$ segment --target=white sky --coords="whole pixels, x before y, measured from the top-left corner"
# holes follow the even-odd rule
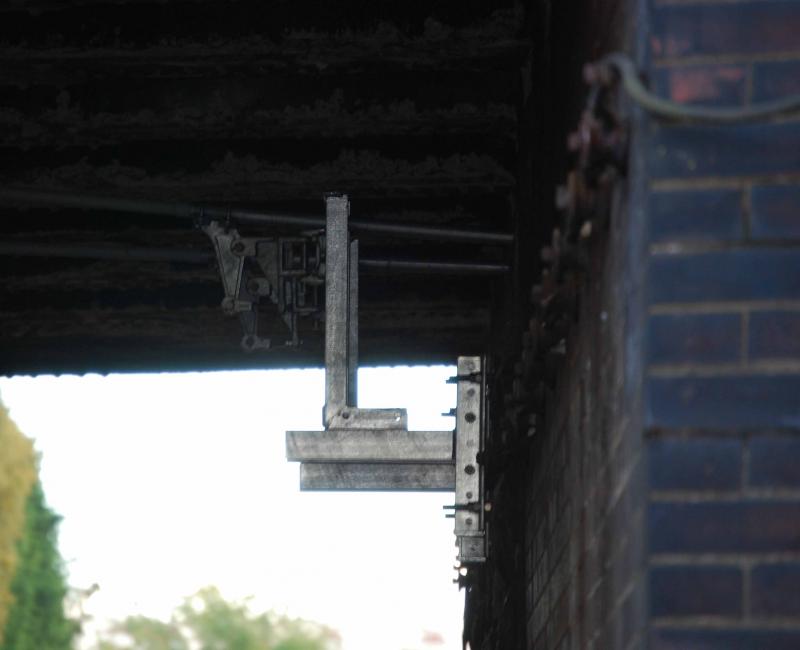
[[[322,622],[341,632],[344,650],[459,650],[464,597],[453,583],[455,554],[452,520],[445,518],[442,505],[452,503],[452,493],[412,494],[299,493],[297,465],[285,462],[284,430],[320,430],[323,398],[323,371],[303,370],[0,379],[0,396],[21,429],[34,440],[42,455],[41,475],[48,502],[62,517],[60,543],[72,587],[100,584],[100,590],[88,600],[87,611],[97,623],[134,614],[166,618],[182,598],[209,584],[217,585],[228,598],[254,597],[254,606]],[[408,407],[410,429],[452,430],[454,419],[439,416],[455,405],[455,386],[444,383],[453,367],[362,369],[359,373],[359,407]],[[424,632],[440,633],[445,645],[424,645]]]

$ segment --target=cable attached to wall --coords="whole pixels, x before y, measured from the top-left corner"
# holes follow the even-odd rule
[[[763,121],[796,113],[800,114],[800,93],[779,99],[738,107],[707,107],[684,105],[658,96],[645,87],[632,60],[622,53],[612,53],[599,61],[585,66],[584,73],[587,83],[605,85],[609,85],[619,78],[628,96],[637,104],[651,114],[664,120],[716,124],[726,124]]]

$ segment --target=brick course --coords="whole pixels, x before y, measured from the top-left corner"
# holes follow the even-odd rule
[[[741,314],[668,314],[651,316],[649,323],[648,360],[650,364],[673,364],[689,362],[702,363],[716,363],[733,362],[739,359],[741,353],[742,319]]]
[[[800,359],[800,310],[795,311],[781,310],[771,310],[751,313],[749,318],[748,357],[753,360],[762,359],[772,359],[779,360]]]
[[[650,241],[655,243],[662,242],[741,240],[744,235],[744,222],[742,214],[743,197],[741,191],[726,189],[653,192],[650,196],[648,204],[648,222]]]
[[[800,20],[798,16],[796,3],[792,0],[753,0],[749,2],[737,2],[734,6],[728,2],[698,3],[656,6],[651,13],[651,41],[652,52],[655,56],[668,58],[738,54],[743,55],[757,55],[800,51],[797,35],[800,31]]]
[[[760,488],[793,488],[800,489],[800,436],[788,434],[770,434],[754,437],[749,443],[749,466],[748,485]],[[800,584],[797,591],[800,593]]]
[[[738,617],[742,614],[743,578],[741,568],[729,566],[658,566],[650,570],[651,615],[655,617],[695,617],[699,616]]]
[[[751,594],[750,599],[752,612],[755,617],[774,617],[779,618],[800,617],[800,563],[795,562],[787,563],[780,563],[759,565],[753,568],[751,578]]]
[[[790,300],[800,298],[800,247],[785,247],[779,248],[739,249],[699,253],[653,255],[650,266],[650,300],[654,303],[670,303],[770,300]]]
[[[800,374],[717,376],[706,376],[650,377],[646,392],[647,405],[646,416],[648,425],[658,430],[693,428],[703,430],[725,430],[738,431],[749,428],[796,428],[800,426]]]
[[[770,185],[754,187],[751,194],[751,211],[750,234],[753,239],[781,240],[800,240],[800,185]]]
[[[800,645],[800,631],[794,630],[737,628],[733,629],[705,629],[701,628],[689,629],[678,629],[663,628],[651,632],[649,650],[688,650],[692,649],[713,650],[796,650]]]
[[[754,553],[800,552],[800,500],[768,500],[698,501],[686,499],[651,503],[649,509],[649,547],[652,554],[684,554],[719,553],[723,554]]]
[[[705,490],[728,491],[741,489],[742,480],[742,442],[739,438],[716,437],[694,437],[686,439],[672,438],[659,438],[652,440],[649,446],[649,482],[651,490],[662,491],[701,491]]]
[[[752,95],[754,101],[761,101],[775,99],[798,93],[800,93],[800,61],[794,60],[757,63],[753,65],[753,84]]]
[[[747,68],[742,65],[689,65],[691,66],[666,68],[656,70],[653,79],[653,90],[661,95],[682,103],[702,105],[718,105],[727,106],[744,104],[747,97]]]

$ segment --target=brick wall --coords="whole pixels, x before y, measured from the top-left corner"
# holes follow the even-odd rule
[[[625,33],[627,0],[569,2],[534,0],[526,4],[534,45],[520,120],[530,144],[518,176],[531,179],[529,188],[519,188],[518,211],[536,216],[518,235],[524,282],[517,292],[523,301],[524,331],[495,336],[494,371],[491,378],[492,426],[483,461],[492,509],[488,516],[490,556],[483,570],[471,572],[467,582],[465,639],[473,650],[596,648],[625,647],[642,638],[644,621],[642,585],[643,541],[630,522],[643,526],[646,500],[641,449],[641,423],[627,414],[640,412],[640,381],[629,381],[642,355],[627,355],[629,310],[633,293],[640,277],[623,270],[631,267],[627,210],[618,209],[613,229],[603,231],[580,247],[587,265],[565,270],[554,293],[537,289],[530,305],[531,287],[542,281],[538,252],[529,242],[547,240],[558,219],[553,201],[555,182],[563,182],[567,166],[566,133],[573,128],[583,107],[585,89],[580,74],[582,63],[617,48]]]
[[[486,470],[494,508],[490,516],[490,560],[468,587],[465,635],[474,650],[526,647],[535,650],[784,650],[800,648],[800,120],[796,118],[733,126],[666,125],[636,111],[630,125],[629,179],[617,187],[617,200],[605,235],[595,234],[580,255],[584,263],[565,275],[557,292],[533,307],[533,317],[522,337],[522,350],[495,373],[491,386],[504,397],[495,408]],[[796,0],[631,0],[627,9],[637,43],[630,48],[653,90],[678,102],[711,105],[744,105],[800,92],[800,3]],[[561,98],[578,92],[563,84]],[[588,49],[581,60],[597,58]]]
[[[647,517],[649,648],[653,650],[781,650],[800,647],[800,276],[800,121],[786,119],[767,123],[718,127],[646,125],[638,144],[646,159],[639,181],[648,189],[646,217],[648,251],[646,358],[646,442],[649,491]],[[650,31],[647,42],[650,76],[657,91],[680,102],[716,105],[741,105],[800,92],[800,3],[788,0],[698,1],[648,3]]]
[[[625,388],[626,376],[632,369],[626,366],[627,306],[633,295],[622,279],[622,268],[628,265],[624,222],[614,220],[611,241],[593,242],[584,288],[580,291],[577,318],[566,337],[566,354],[550,397],[545,403],[542,431],[538,431],[530,449],[526,550],[527,600],[527,647],[540,650],[637,647],[643,637],[646,594],[643,579],[644,542],[641,532],[645,515],[645,481],[640,422],[630,415],[638,411],[639,393]],[[533,327],[542,328],[537,318]]]
[[[495,373],[493,384],[504,388],[492,403],[493,424],[484,461],[492,510],[489,514],[490,557],[485,568],[472,574],[468,588],[465,635],[474,650],[529,648],[540,650],[639,648],[646,634],[645,525],[647,494],[641,414],[640,355],[631,355],[627,348],[637,337],[638,319],[631,317],[631,306],[638,303],[642,276],[624,271],[633,265],[628,210],[617,210],[611,228],[580,247],[586,264],[564,271],[557,288],[543,297],[544,288],[536,287],[537,300],[522,340],[521,354],[507,373]]]

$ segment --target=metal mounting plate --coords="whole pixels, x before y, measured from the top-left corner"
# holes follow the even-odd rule
[[[484,561],[485,557],[483,474],[478,455],[483,447],[483,398],[484,392],[482,359],[478,357],[459,357],[457,368],[457,414],[455,444],[455,532],[459,549],[459,560],[463,563]]]

